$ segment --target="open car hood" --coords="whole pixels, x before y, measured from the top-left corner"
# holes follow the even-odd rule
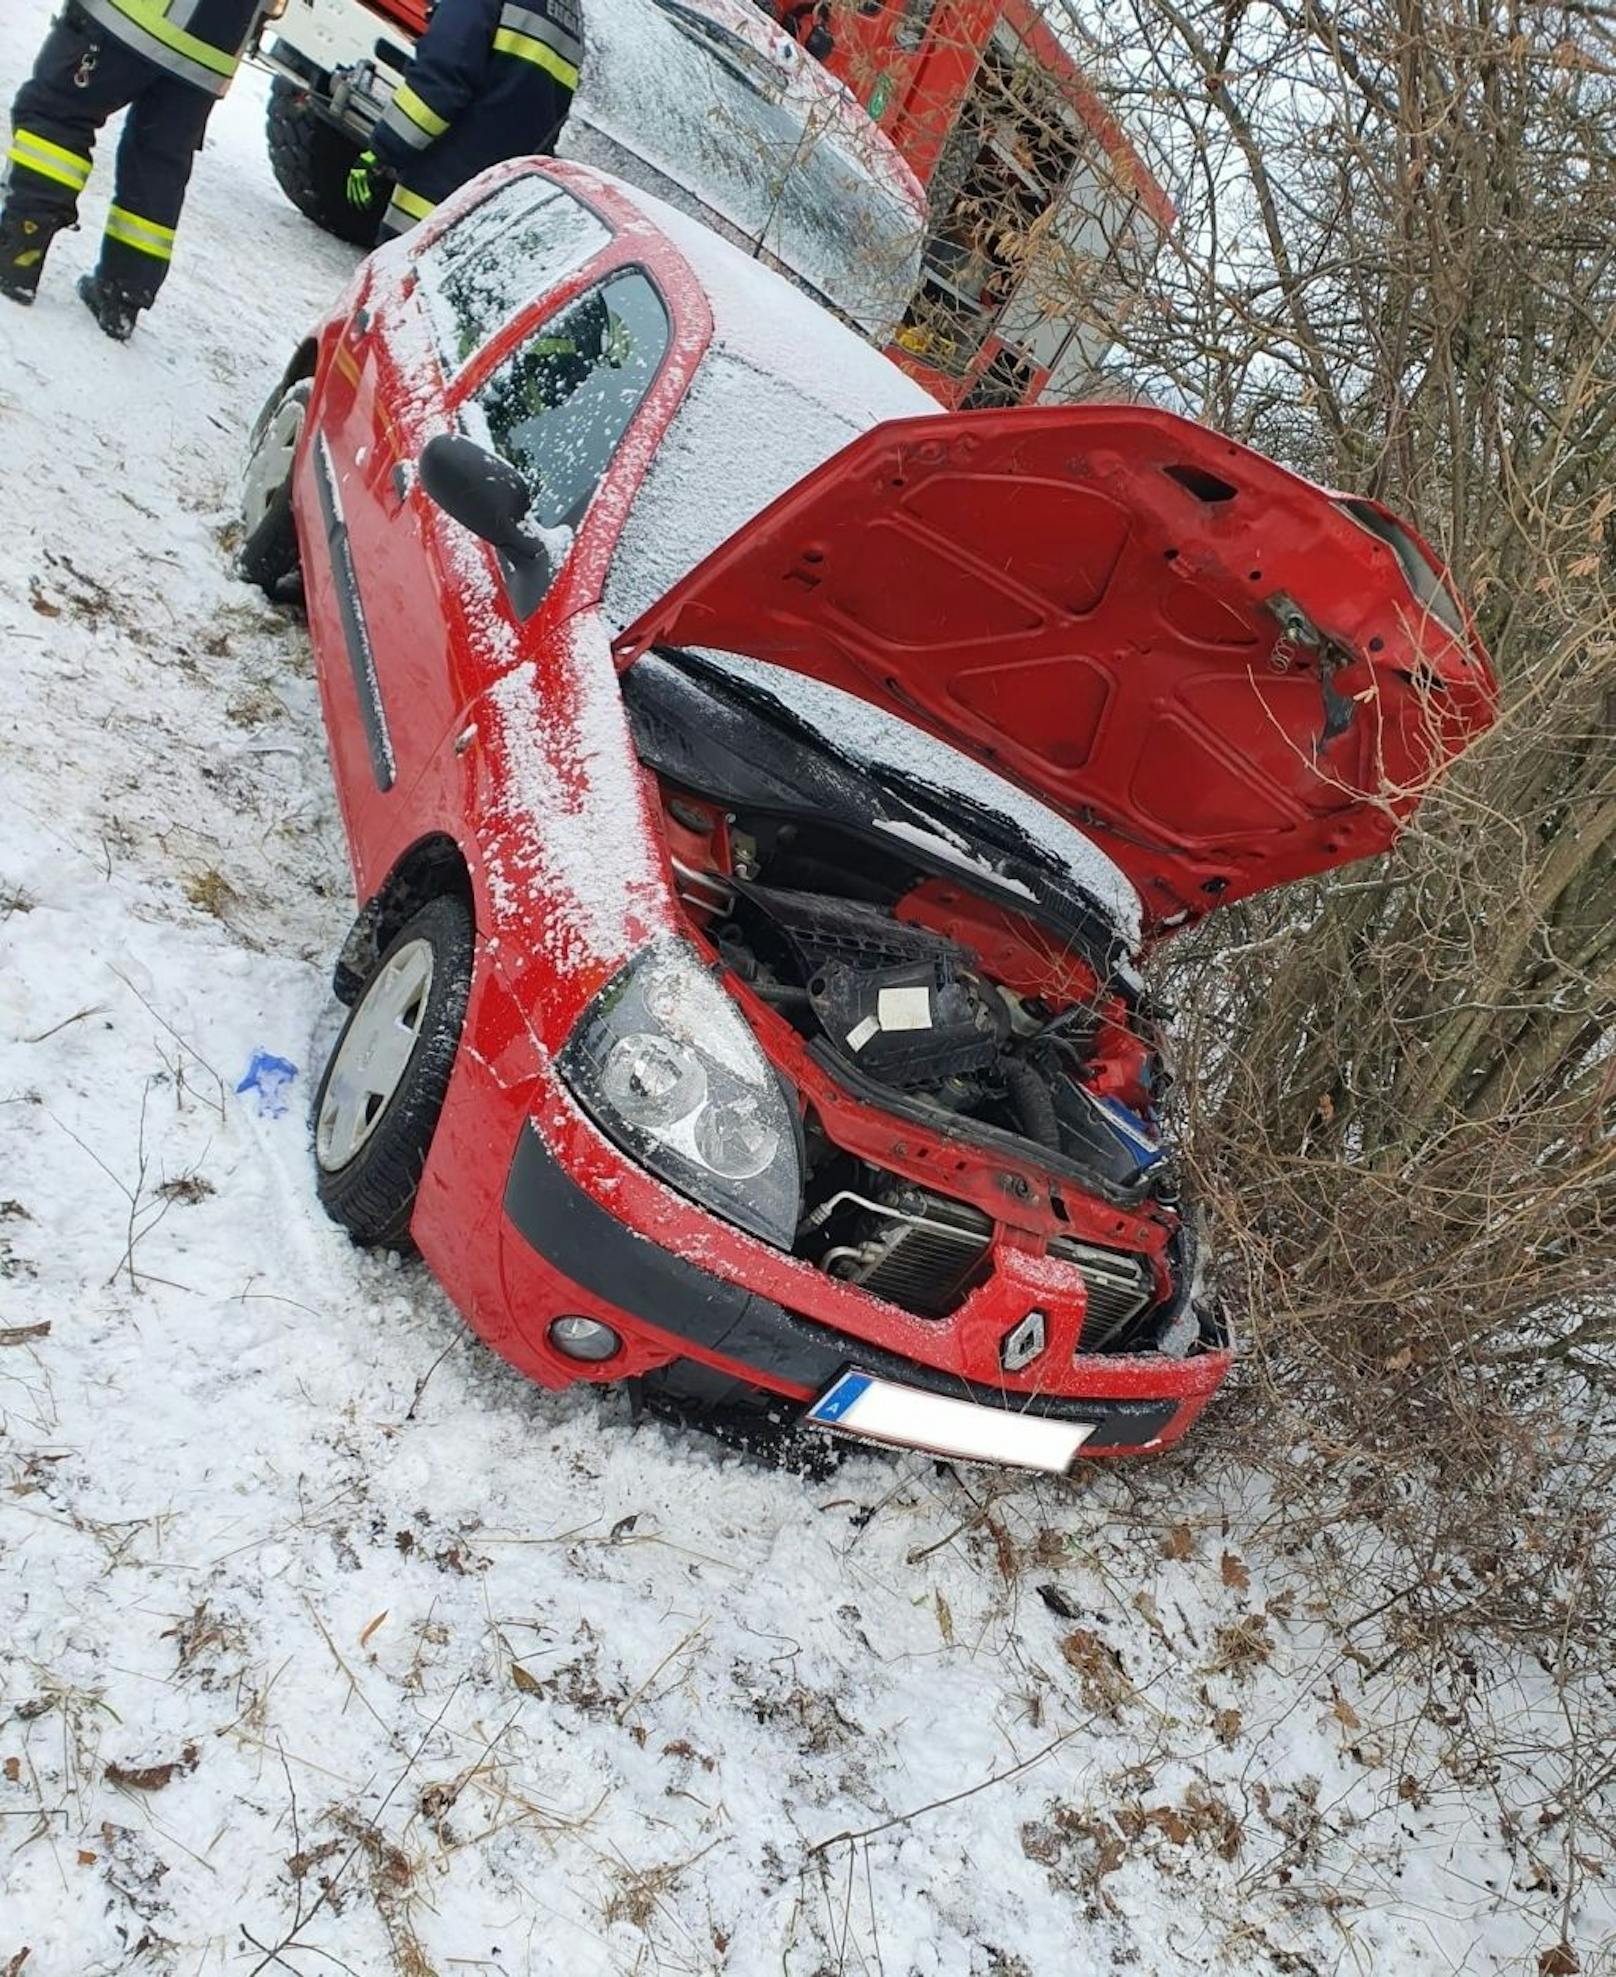
[[[1140,890],[1147,931],[1162,932],[1248,894],[1384,850],[1442,767],[1493,721],[1497,689],[1484,649],[1421,539],[1376,504],[1327,492],[1196,423],[1150,408],[1090,406],[928,416],[878,425],[794,486],[692,570],[618,639],[620,665],[655,645],[717,649],[796,669],[914,724],[1036,795],[1101,845]]]

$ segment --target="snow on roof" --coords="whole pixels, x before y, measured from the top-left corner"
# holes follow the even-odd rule
[[[849,91],[749,0],[590,0],[587,57],[561,143],[562,153],[641,181],[649,173],[661,193],[746,242],[759,240],[822,295],[870,330],[892,331],[917,283],[925,219],[925,198],[911,169]]]
[[[858,420],[860,430],[878,420],[940,412],[939,402],[877,349],[788,280],[679,208],[624,180],[608,179],[620,197],[637,207],[688,264],[708,297],[714,319],[716,344],[747,363],[790,379],[805,398]],[[587,170],[574,164],[567,177],[583,180]]]

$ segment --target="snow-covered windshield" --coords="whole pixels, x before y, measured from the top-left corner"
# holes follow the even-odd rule
[[[612,632],[622,631],[755,515],[860,434],[882,421],[936,414],[942,409],[916,383],[780,280],[684,217],[637,191],[632,195],[692,265],[713,308],[714,339],[648,470],[624,524],[602,602]],[[803,675],[732,654],[702,654],[772,697],[850,758],[1004,816],[1102,907],[1132,946],[1139,940],[1140,902],[1129,880],[1096,845],[1034,797],[910,725]],[[967,838],[952,845],[953,862],[972,862]],[[936,856],[951,858],[947,835],[929,847]]]
[[[919,188],[888,140],[839,83],[746,0],[589,0],[587,56],[559,153],[645,184],[774,261],[868,333],[884,340],[901,319],[917,283],[925,215]]]

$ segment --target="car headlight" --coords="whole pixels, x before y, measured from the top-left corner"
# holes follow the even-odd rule
[[[800,1213],[801,1177],[796,1120],[784,1088],[737,1006],[691,950],[671,940],[655,945],[627,964],[589,1006],[558,1058],[558,1067],[581,1104],[606,1134],[658,1176],[727,1220],[780,1247],[789,1247]]]

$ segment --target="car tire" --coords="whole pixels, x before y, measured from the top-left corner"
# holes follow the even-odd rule
[[[304,378],[287,387],[278,387],[253,428],[243,486],[243,539],[236,563],[240,576],[262,589],[272,600],[279,600],[300,570],[300,554],[292,508],[291,487],[294,458],[306,418],[312,382]]]
[[[375,246],[387,200],[377,197],[368,208],[355,208],[347,198],[347,178],[361,151],[361,144],[317,114],[306,91],[283,76],[272,80],[266,119],[266,134],[271,169],[281,189],[296,209],[327,233],[366,250]]]
[[[465,1017],[474,964],[474,925],[469,905],[459,897],[445,894],[425,904],[390,942],[362,988],[334,1044],[314,1099],[312,1123],[318,1194],[323,1206],[359,1246],[410,1249],[410,1224],[419,1182],[447,1092]]]

